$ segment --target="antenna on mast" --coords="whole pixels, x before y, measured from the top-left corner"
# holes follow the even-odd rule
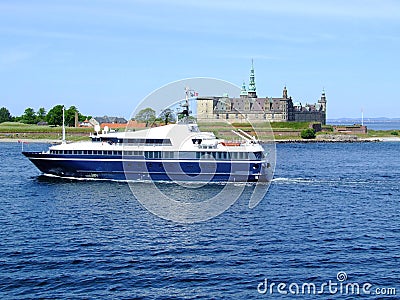
[[[66,143],[65,130],[65,107],[63,104],[62,111],[62,144],[65,144]]]
[[[364,119],[363,108],[361,108],[361,125],[364,126]]]
[[[190,116],[189,115],[189,97],[193,96],[192,95],[191,90],[190,91],[189,87],[185,87],[185,102],[186,103],[182,104],[183,110],[182,114],[186,117]]]
[[[182,115],[182,120],[183,122],[187,122],[190,114],[191,113],[189,109],[189,98],[191,98],[198,95],[195,92],[195,91],[186,86],[185,89],[185,102],[180,106],[184,109],[179,113]]]

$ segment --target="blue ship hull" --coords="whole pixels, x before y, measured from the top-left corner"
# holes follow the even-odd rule
[[[262,162],[252,161],[215,161],[193,160],[137,159],[129,158],[120,156],[78,155],[58,155],[39,152],[23,152],[42,173],[65,177],[105,179],[114,180],[126,180],[133,181],[140,180],[163,181],[220,182],[243,182],[266,181],[266,166]]]

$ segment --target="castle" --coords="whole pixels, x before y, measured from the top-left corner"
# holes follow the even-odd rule
[[[225,120],[229,122],[240,122],[244,121],[259,122],[267,121],[272,122],[288,122],[292,121],[299,122],[319,122],[326,125],[326,100],[325,91],[323,91],[320,99],[314,104],[307,104],[303,105],[299,102],[293,102],[292,98],[288,96],[288,92],[286,86],[283,88],[282,97],[273,98],[271,97],[259,98],[256,93],[255,76],[254,67],[252,62],[249,85],[247,90],[244,82],[242,86],[239,98],[231,98],[226,94],[222,96],[214,97],[197,97],[197,118],[199,122],[207,122],[219,120]]]

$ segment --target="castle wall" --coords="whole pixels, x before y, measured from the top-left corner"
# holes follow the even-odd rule
[[[293,113],[295,122],[319,122],[323,124],[324,126],[326,123],[326,115],[324,111],[305,111],[297,112],[299,111],[294,111]]]

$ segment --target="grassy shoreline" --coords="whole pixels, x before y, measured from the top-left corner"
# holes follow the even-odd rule
[[[62,127],[58,126],[43,126],[13,122],[5,122],[0,124],[0,141],[16,141],[20,140],[33,142],[34,141],[42,141],[61,142],[62,136]],[[66,138],[68,141],[72,141],[89,140],[89,134],[94,130],[90,128],[74,127],[66,127]]]
[[[266,123],[254,124],[254,127],[247,123],[234,123],[228,126],[223,123],[200,123],[199,126],[202,131],[210,131],[220,138],[230,140],[237,139],[237,136],[232,133],[230,129],[239,128],[253,135],[257,134],[259,139],[265,141],[269,141],[273,140],[278,143],[299,142],[309,143],[310,142],[358,142],[381,141],[400,141],[400,130],[387,130],[383,131],[375,130],[369,130],[367,134],[349,135],[331,132],[318,132],[316,139],[306,140],[300,137],[301,130],[308,127],[308,123],[293,122],[295,123],[279,122],[281,123]],[[17,142],[21,140],[29,142],[45,142],[54,143],[61,142],[62,136],[62,127],[42,126],[10,122],[0,123],[0,142]],[[90,141],[89,135],[93,132],[93,128],[71,127],[66,127],[66,140],[71,142],[84,141]],[[271,130],[275,131],[272,134]]]

